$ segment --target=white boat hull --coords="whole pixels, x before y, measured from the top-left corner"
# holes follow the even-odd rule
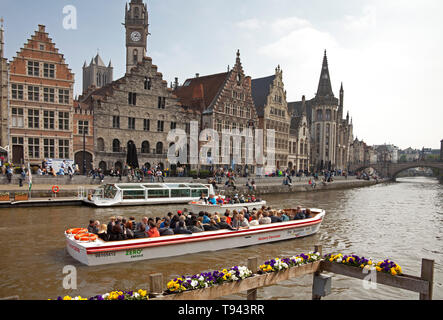
[[[191,235],[180,235],[113,242],[106,242],[99,240],[87,243],[74,240],[72,236],[66,234],[67,251],[73,258],[85,265],[92,266],[164,258],[191,254],[200,252],[215,251],[257,245],[279,241],[290,240],[310,236],[318,232],[326,211],[313,209],[313,212],[320,212],[314,217],[309,219],[262,225],[239,231],[220,230],[211,232],[196,233]]]
[[[119,200],[115,201],[105,200],[94,200],[92,201],[87,199],[83,199],[83,202],[88,205],[98,207],[108,207],[131,206],[135,206],[158,205],[181,204],[186,204],[190,201],[199,201],[200,197],[194,198],[172,198],[141,200],[125,200],[123,201]]]
[[[222,205],[212,205],[197,203],[189,203],[191,213],[192,212],[197,213],[201,211],[210,213],[214,214],[215,213],[224,214],[228,208],[231,212],[234,210],[240,211],[246,207],[250,212],[254,208],[258,210],[263,206],[264,206],[268,203],[265,201],[259,201],[261,202],[249,203],[232,204]]]

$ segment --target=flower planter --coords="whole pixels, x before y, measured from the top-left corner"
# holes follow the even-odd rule
[[[10,197],[9,193],[5,194],[0,194],[0,201],[10,201]]]
[[[157,296],[151,300],[212,300],[219,297],[226,296],[266,286],[273,285],[291,278],[313,273],[319,270],[321,261],[290,268],[282,271],[263,274],[257,274],[243,280],[225,283],[217,285],[204,289],[187,291],[180,293]]]
[[[27,201],[29,198],[28,194],[16,194],[14,197],[14,201]]]

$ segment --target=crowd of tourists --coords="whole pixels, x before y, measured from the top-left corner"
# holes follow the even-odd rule
[[[263,206],[259,209],[255,208],[250,212],[247,208],[237,211],[226,210],[224,214],[202,212],[197,213],[190,212],[186,209],[178,211],[174,215],[171,211],[164,217],[149,218],[144,216],[138,223],[134,217],[125,218],[120,216],[116,217],[111,217],[107,224],[102,224],[96,220],[91,220],[87,228],[89,233],[96,234],[101,239],[105,241],[117,241],[133,239],[152,238],[175,235],[200,233],[209,231],[226,230],[236,231],[249,228],[255,226],[306,219],[313,217],[310,209],[303,210],[300,206],[295,210],[289,211],[279,210],[275,210],[270,207]]]

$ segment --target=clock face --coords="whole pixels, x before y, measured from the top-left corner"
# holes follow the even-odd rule
[[[140,32],[136,31],[135,31],[131,33],[131,40],[135,42],[137,42],[141,40],[141,36]]]

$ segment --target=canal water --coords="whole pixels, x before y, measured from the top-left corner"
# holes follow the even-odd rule
[[[443,187],[436,179],[417,177],[398,179],[397,183],[382,184],[366,188],[277,195],[266,197],[270,205],[276,208],[292,208],[299,205],[326,209],[327,213],[319,233],[309,238],[217,252],[202,253],[166,259],[93,267],[83,266],[67,254],[63,232],[66,228],[87,226],[89,219],[97,219],[105,223],[112,215],[133,216],[138,220],[145,216],[161,216],[172,210],[183,209],[177,206],[147,207],[138,207],[118,209],[97,209],[85,207],[64,207],[25,209],[0,209],[0,297],[17,295],[22,299],[55,299],[59,296],[72,295],[88,297],[118,289],[127,290],[147,288],[149,273],[163,273],[165,281],[181,275],[190,275],[237,265],[246,265],[248,257],[259,256],[259,263],[275,257],[286,257],[311,251],[316,244],[321,244],[325,253],[355,254],[379,260],[390,259],[401,265],[404,272],[413,275],[420,275],[421,258],[435,259],[434,299],[443,299]],[[332,294],[326,299],[418,299],[418,294],[381,285],[374,289],[365,288],[362,281],[334,275],[332,285]],[[259,289],[258,299],[311,299],[312,276],[307,276],[284,282],[278,285]],[[75,266],[77,271],[77,290],[63,290],[63,268],[70,265]],[[234,295],[222,299],[245,299],[245,294]]]

